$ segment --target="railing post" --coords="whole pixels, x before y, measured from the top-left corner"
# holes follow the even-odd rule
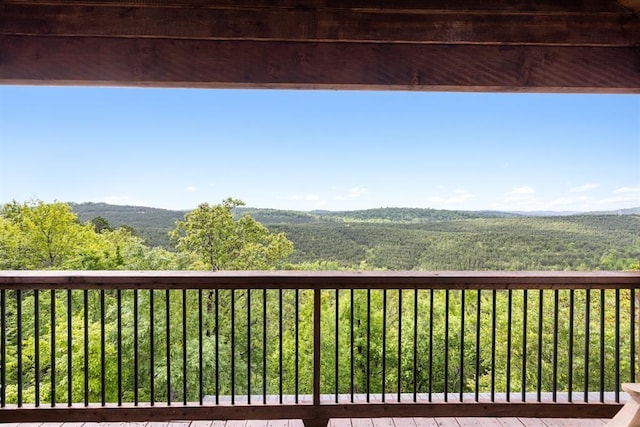
[[[314,289],[314,296],[313,337],[313,406],[317,408],[320,406],[320,368],[321,332],[320,328],[321,322],[321,289]],[[328,418],[311,418],[303,419],[304,427],[326,427],[328,423]]]
[[[636,346],[640,343],[640,292],[635,292],[636,306],[636,333],[639,335],[636,337],[638,340]],[[636,377],[636,381],[640,383],[640,351],[636,351],[636,360],[637,364]]]

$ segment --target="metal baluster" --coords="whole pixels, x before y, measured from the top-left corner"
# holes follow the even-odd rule
[[[555,288],[554,293],[554,309],[553,338],[553,349],[552,372],[552,401],[555,402],[557,401],[557,388],[558,376],[557,372],[558,364],[558,342],[559,308],[559,290]]]
[[[247,314],[247,403],[251,405],[251,289],[247,289],[246,292]],[[297,341],[296,344],[297,347]]]
[[[215,288],[215,303],[214,307],[215,327],[215,356],[214,354],[215,362],[215,402],[217,406],[219,403],[220,386],[219,379],[219,336],[220,332],[219,311],[219,290]]]
[[[116,292],[117,298],[117,342],[117,400],[118,406],[122,406],[122,297],[121,292],[122,292],[119,288]]]
[[[182,371],[183,382],[182,386],[183,390],[183,404],[186,405],[188,400],[187,379],[187,290],[183,288],[182,293],[182,348],[183,352],[182,355],[183,367]]]
[[[204,322],[203,315],[203,291],[200,287],[198,290],[198,382],[199,386],[198,391],[198,396],[199,404],[202,405],[204,397],[204,387],[203,383],[204,381],[203,372],[204,368],[203,359]]]
[[[573,356],[574,348],[574,319],[575,315],[574,311],[575,297],[575,293],[574,289],[571,289],[569,294],[570,298],[569,307],[569,331],[568,354],[568,375],[567,379],[568,385],[568,402],[573,402],[572,394],[573,388],[573,362],[574,354]]]
[[[599,389],[600,395],[600,402],[604,403],[605,370],[605,290],[601,288],[600,293],[600,308],[601,306],[600,315],[600,385]]]
[[[527,368],[527,331],[528,309],[528,290],[524,288],[523,293],[523,327],[522,338],[523,342],[522,347],[522,379],[521,377],[522,389],[521,391],[522,395],[522,401],[525,402],[526,400],[526,390]]]
[[[369,403],[370,401],[370,391],[371,369],[371,365],[370,361],[371,357],[371,290],[367,288],[367,334],[366,339],[367,343],[366,372],[366,402]]]
[[[480,345],[481,325],[481,290],[479,289],[477,291],[476,311],[476,342],[475,348],[476,352],[475,357],[475,401],[478,402],[479,400],[479,387],[480,365],[480,355],[481,349]]]
[[[334,381],[335,391],[335,403],[338,403],[339,399],[339,291],[337,288],[335,291],[335,353],[334,357],[335,361]]]
[[[497,322],[497,293],[494,288],[492,291],[492,313],[491,320],[492,318],[491,339],[491,364],[490,387],[490,399],[493,403],[495,400],[495,395],[496,361],[496,344]]]
[[[295,403],[298,404],[299,402],[299,322],[299,289],[296,289],[295,292],[295,371],[294,375],[295,389]]]
[[[267,290],[263,288],[263,320],[262,324],[263,328],[262,333],[263,342],[262,365],[262,372],[263,404],[267,404]]]
[[[382,373],[381,377],[382,383],[382,402],[384,403],[386,400],[386,352],[387,312],[387,289],[383,289],[383,310],[382,343]]]
[[[133,361],[134,365],[133,370],[133,384],[134,405],[138,407],[139,401],[139,316],[138,289],[133,289],[133,330],[134,338],[133,348],[134,352],[133,357]]]
[[[0,373],[0,407],[6,407],[6,371],[7,366],[6,357],[7,357],[6,344],[6,290],[1,288],[0,293],[0,355],[2,359]]]
[[[512,289],[508,289],[508,300],[507,323],[507,337],[506,370],[506,401],[509,402],[511,401],[511,366],[512,344],[512,326],[513,304],[513,293]]]
[[[429,312],[429,333],[428,354],[429,361],[428,368],[428,401],[432,403],[433,381],[433,340],[434,318],[433,320],[434,312],[434,289],[429,290],[430,295]]]
[[[170,321],[170,291],[168,288],[165,292],[165,325],[166,347],[165,355],[166,365],[167,389],[166,387],[167,393],[166,399],[167,401],[167,405],[171,405],[172,396],[171,393],[171,356],[170,352],[171,346]]]
[[[585,345],[584,368],[584,403],[589,401],[588,389],[589,391],[589,361],[590,339],[590,303],[591,289],[586,289],[585,306]]]
[[[106,372],[105,365],[106,361],[105,346],[105,322],[106,324],[105,315],[105,290],[101,288],[100,293],[100,311],[101,327],[100,340],[101,344],[100,348],[101,354],[101,403],[104,407],[106,403]]]
[[[620,379],[620,289],[616,288],[615,291],[615,342],[614,346],[615,370],[615,402],[620,403],[620,386],[621,388]]]
[[[463,399],[464,375],[464,349],[465,327],[465,308],[466,290],[460,290],[461,304],[460,333],[460,347],[459,360],[460,382],[459,399],[462,403]]]
[[[231,405],[235,404],[235,352],[236,354],[235,347],[235,290],[231,288],[230,292],[231,298],[231,320],[230,325],[231,333],[230,363],[231,373],[230,371],[231,381]]]
[[[279,358],[279,403],[282,404],[283,402],[283,318],[283,294],[282,289],[279,289],[278,296],[279,294]]]
[[[35,407],[40,407],[40,347],[39,343],[40,339],[40,325],[39,294],[39,290],[35,289],[33,292],[34,302],[34,366],[35,376],[34,380],[35,392]],[[71,354],[70,350],[68,353]]]
[[[542,376],[542,353],[543,323],[544,293],[542,289],[540,289],[539,292],[538,320],[538,348],[537,371],[537,401],[541,403]]]
[[[448,403],[448,390],[449,352],[449,320],[450,298],[450,293],[449,289],[445,289],[445,327],[444,360],[444,401]]]
[[[413,338],[413,384],[414,388],[413,393],[413,402],[417,402],[418,382],[418,374],[417,376],[418,368],[418,290],[414,289],[413,331],[414,331]]]
[[[72,292],[70,288],[67,291],[67,384],[68,406],[71,407],[73,402],[72,387],[73,384],[72,379],[72,357],[73,353],[72,332]],[[35,335],[36,343],[39,339],[39,334]]]
[[[150,288],[149,293],[149,315],[150,325],[149,336],[150,334],[149,343],[150,348],[149,353],[149,358],[150,366],[149,364],[150,374],[150,405],[154,407],[155,399],[155,389],[154,356],[155,353],[154,348],[154,328],[155,330],[154,321],[154,313],[155,309],[154,304],[154,290]]]
[[[51,405],[53,408],[56,404],[56,351],[56,300],[56,292],[53,288],[51,291],[51,326],[50,324],[51,334],[50,342],[51,350],[51,371],[50,375],[51,383]],[[19,384],[18,389],[19,396],[18,400],[20,404],[21,398],[22,388]],[[19,357],[18,363],[21,363],[20,356]],[[19,381],[21,381],[21,374],[19,377]],[[21,372],[21,367],[18,368]],[[20,326],[19,331],[20,333]]]
[[[402,352],[402,289],[399,289],[398,292],[398,357],[397,380],[397,401],[400,402],[401,400],[401,390],[402,368],[402,358],[401,360]]]
[[[635,305],[636,301],[635,289],[630,289],[630,314],[629,318],[630,324],[630,347],[629,351],[630,357],[630,373],[629,382],[637,382],[635,371],[636,363],[636,307]]]
[[[22,331],[23,327],[22,322],[23,318],[22,313],[22,290],[15,290],[16,298],[16,302],[17,332],[16,336],[17,352],[16,356],[17,358],[17,406],[21,408],[23,401],[23,369],[22,352],[23,338]],[[55,363],[55,336],[52,332],[52,354],[51,359],[52,367]],[[54,385],[52,379],[52,390],[55,391]],[[55,375],[55,369],[52,369],[52,375]],[[52,320],[52,331],[53,329],[53,323],[54,317]]]
[[[84,352],[84,405],[85,407],[89,405],[89,311],[89,304],[88,291],[86,288],[83,292],[84,326],[83,348]]]
[[[350,385],[351,391],[350,400],[352,404],[354,401],[354,358],[354,298],[354,289],[351,289],[350,292],[350,360],[351,380]]]

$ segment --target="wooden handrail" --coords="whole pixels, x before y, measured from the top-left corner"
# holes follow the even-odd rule
[[[0,289],[210,289],[497,289],[626,289],[640,287],[640,272],[486,272],[482,271],[418,272],[396,272],[254,271],[231,271],[209,272],[172,271],[0,271]]]

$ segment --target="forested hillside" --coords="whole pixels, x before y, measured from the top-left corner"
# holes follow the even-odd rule
[[[602,213],[556,216],[536,216],[499,212],[477,212],[424,209],[386,208],[344,212],[313,211],[307,212],[237,207],[234,211],[236,217],[248,214],[274,232],[284,232],[294,245],[294,251],[290,259],[293,268],[353,268],[409,270],[624,270],[637,265],[640,255],[640,217],[635,209],[626,210],[626,214]],[[171,250],[168,233],[186,212],[136,207],[126,207],[90,203],[71,206],[83,222],[102,215],[114,226],[126,224],[131,225],[150,246],[159,246]]]
[[[296,248],[291,262],[333,261],[342,267],[365,265],[370,268],[385,268],[399,270],[583,270],[603,269],[612,270],[624,269],[637,262],[640,251],[640,216],[602,216],[492,218],[451,221],[437,221],[419,224],[331,223],[271,225],[272,230],[285,232]]]
[[[0,269],[211,270],[326,269],[352,268],[363,269],[596,270],[638,270],[640,215],[589,215],[554,217],[492,217],[488,214],[392,209],[344,213],[304,213],[270,210],[257,212],[274,220],[266,226],[252,217],[239,200],[228,199],[216,205],[202,204],[189,213],[93,204],[80,220],[67,203],[10,203],[0,208]],[[93,290],[9,291],[2,295],[6,319],[6,402],[62,401],[139,400],[198,399],[199,378],[207,378],[201,393],[248,393],[249,370],[253,371],[252,389],[293,394],[295,365],[300,368],[300,392],[311,393],[314,295],[310,290],[137,290]],[[477,379],[479,392],[493,390],[494,372],[511,372],[497,378],[496,390],[538,387],[544,391],[569,389],[571,381],[547,367],[574,374],[574,384],[585,384],[586,390],[613,390],[619,382],[614,363],[625,373],[631,370],[634,309],[637,295],[632,291],[602,290],[598,299],[590,290],[467,292],[345,289],[321,291],[322,331],[335,331],[321,338],[321,392],[388,392],[392,387],[440,392],[457,388],[470,393]],[[168,230],[168,248],[151,247],[135,234],[135,224],[160,235]],[[523,351],[523,363],[511,367],[509,346]],[[117,381],[98,382],[101,375],[117,375],[126,388],[121,397]],[[468,368],[476,351],[480,355],[475,370]],[[508,346],[495,344],[496,337],[507,337]],[[389,361],[386,375],[377,368]],[[617,344],[616,351],[596,349]],[[299,367],[293,356],[299,347]],[[353,389],[348,374],[353,365]],[[202,360],[195,357],[200,351],[208,356]],[[602,327],[594,330],[596,315]]]

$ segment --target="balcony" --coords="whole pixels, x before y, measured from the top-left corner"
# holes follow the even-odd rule
[[[638,302],[640,273],[476,272],[356,272],[32,272],[0,271],[0,422],[55,422],[302,419],[306,426],[324,425],[334,418],[421,417],[477,417],[612,418],[626,398],[621,389],[622,382],[635,382],[638,375]]]

